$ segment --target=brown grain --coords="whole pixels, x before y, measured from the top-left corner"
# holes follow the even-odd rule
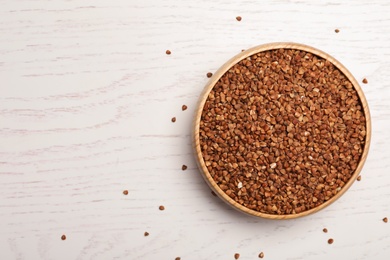
[[[383,222],[387,223],[388,222],[388,218],[386,216],[384,219],[383,217]]]
[[[186,169],[189,168],[185,165],[182,165],[182,171],[188,170]]]
[[[334,240],[335,239],[330,238],[329,240],[328,238],[328,244],[333,244]]]
[[[145,237],[150,235],[149,234],[148,232],[144,232],[144,235]]]
[[[162,204],[160,207],[159,205],[159,210],[161,210],[161,211],[165,210],[165,208]]]
[[[62,235],[61,238],[61,240],[66,240],[66,235]]]
[[[211,78],[213,74],[214,73],[209,72],[205,75],[209,78]]]
[[[241,16],[237,16],[236,19],[237,21],[241,21],[242,19],[242,17]]]
[[[361,181],[361,176],[360,174],[357,178],[357,181]]]
[[[367,84],[368,82],[368,81],[365,77],[362,81],[362,83]]]
[[[339,29],[335,29],[335,33],[339,33],[341,31]]]
[[[175,260],[181,260],[181,258],[180,257],[176,257]]]
[[[323,232],[326,233],[328,232],[327,228],[323,228]]]
[[[261,252],[258,257],[260,258],[264,258],[264,254],[265,253]]]
[[[172,123],[176,122],[176,117],[173,117],[171,120],[171,122],[174,122]]]
[[[230,68],[217,82],[209,94],[202,111],[199,132],[200,146],[205,165],[216,184],[231,198],[243,206],[262,213],[282,215],[300,213],[321,205],[337,194],[349,180],[356,169],[364,148],[366,133],[364,112],[358,95],[352,84],[340,70],[328,61],[308,52],[290,49],[278,49],[255,54],[242,60]]]
[[[234,256],[235,259],[239,259],[240,255],[239,253],[235,253]]]
[[[128,190],[124,190],[123,193],[124,195],[128,195]]]
[[[169,55],[171,54],[171,51],[170,50],[166,50],[166,54]]]
[[[187,110],[187,106],[186,105],[182,105],[182,111],[183,111]]]

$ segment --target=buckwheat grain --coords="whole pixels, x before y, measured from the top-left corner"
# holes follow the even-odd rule
[[[200,146],[205,164],[216,184],[230,197],[238,203],[248,208],[259,212],[282,215],[300,213],[318,206],[334,197],[348,181],[356,169],[363,151],[366,136],[365,117],[358,95],[352,84],[340,70],[327,60],[307,52],[293,49],[278,49],[255,54],[242,60],[230,68],[217,82],[209,94],[203,108],[200,124]]]

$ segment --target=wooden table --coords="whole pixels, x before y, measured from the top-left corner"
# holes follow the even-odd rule
[[[264,259],[388,259],[390,255],[390,225],[381,220],[390,216],[390,101],[390,4],[387,0],[333,1],[234,1],[142,1],[110,0],[64,1],[1,1],[0,19],[0,259],[176,259],[234,259],[234,253],[240,253],[240,259],[258,259],[259,252],[264,252]],[[191,146],[191,125],[197,100],[207,80],[206,73],[213,72],[227,60],[242,50],[260,44],[281,41],[299,42],[321,49],[341,61],[360,82],[366,77],[369,84],[361,84],[370,106],[372,119],[372,140],[370,153],[362,172],[362,180],[355,183],[343,197],[329,207],[315,214],[295,220],[277,221],[258,219],[237,212],[212,195],[197,169]],[[331,246],[327,242],[329,238],[335,239]],[[164,211],[159,210],[160,205],[166,206]],[[189,106],[182,112],[182,104]],[[182,172],[182,164],[189,166]],[[172,55],[165,55],[168,48]],[[240,23],[235,17],[242,16]]]

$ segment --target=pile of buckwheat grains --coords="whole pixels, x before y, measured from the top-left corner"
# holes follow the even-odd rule
[[[327,60],[307,52],[293,49],[276,49],[255,54],[242,60],[230,68],[218,81],[209,94],[203,108],[200,123],[200,145],[205,165],[216,183],[228,196],[245,207],[262,213],[283,215],[300,213],[318,206],[335,196],[351,177],[357,167],[364,148],[366,133],[364,112],[357,93],[352,84],[343,73]]]

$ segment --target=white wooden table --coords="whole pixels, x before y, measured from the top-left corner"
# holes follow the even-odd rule
[[[390,225],[381,220],[390,215],[390,5],[388,0],[332,1],[287,0],[273,1],[188,1],[118,0],[52,1],[2,0],[0,13],[0,259],[176,259],[234,259],[234,253],[240,253],[240,259],[258,259],[259,252],[264,252],[264,259],[390,259]],[[191,147],[191,124],[197,100],[207,80],[206,73],[214,71],[232,56],[244,49],[257,45],[277,41],[291,41],[307,44],[327,52],[342,62],[360,82],[366,77],[369,84],[361,84],[371,108],[373,134],[370,153],[362,172],[362,180],[355,183],[343,197],[326,209],[304,218],[286,221],[272,221],[253,218],[237,212],[212,195],[197,169]],[[180,109],[183,103],[189,107],[185,112]],[[182,164],[189,165],[186,171],[181,170]],[[327,242],[329,238],[335,239],[331,246]],[[165,206],[164,212],[157,209],[161,205]],[[176,124],[171,122],[172,116],[177,118]],[[242,21],[238,22],[235,16],[242,16]],[[171,50],[171,55],[164,54],[167,49]],[[60,240],[64,233],[67,240]],[[325,235],[323,228],[330,230]]]

